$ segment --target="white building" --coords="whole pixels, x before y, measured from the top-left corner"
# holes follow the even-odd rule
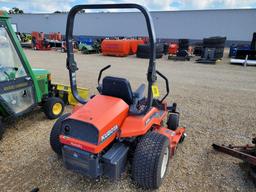
[[[256,9],[235,9],[231,10],[208,10],[186,11],[163,11],[151,12],[154,22],[157,38],[164,39],[171,39],[188,38],[194,40],[198,40],[205,37],[216,36],[226,36],[228,41],[251,41],[253,32],[256,32]],[[145,22],[142,14],[138,12],[123,12],[115,13],[90,13],[78,14],[76,17],[76,21],[74,35],[97,36],[146,36],[147,34]],[[63,13],[59,14],[54,14],[33,14],[11,15],[12,24],[13,23],[17,24],[18,31],[23,32],[41,31],[45,33],[58,32],[65,34],[66,20],[67,14]]]

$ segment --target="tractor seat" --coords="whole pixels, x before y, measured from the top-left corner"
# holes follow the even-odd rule
[[[122,99],[124,101],[130,106],[136,102],[143,98],[144,94],[145,85],[143,84],[138,88],[136,92],[133,93],[129,82],[127,79],[123,78],[109,76],[105,76],[102,83],[102,89],[101,94],[103,95],[115,97]]]

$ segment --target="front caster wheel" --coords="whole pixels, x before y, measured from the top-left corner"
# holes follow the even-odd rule
[[[183,133],[179,141],[179,143],[183,143],[185,139],[187,136],[187,134],[185,133]]]
[[[167,121],[167,127],[171,130],[175,131],[179,126],[179,113],[170,113]]]

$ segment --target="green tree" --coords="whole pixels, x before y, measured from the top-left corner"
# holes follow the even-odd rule
[[[13,8],[9,10],[9,14],[23,14],[24,12],[24,11],[16,7],[13,7]]]

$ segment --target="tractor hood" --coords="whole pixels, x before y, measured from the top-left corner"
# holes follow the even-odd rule
[[[35,75],[37,80],[43,79],[48,78],[46,77],[50,74],[48,70],[35,68],[33,70],[32,68],[34,75]]]
[[[90,144],[96,145],[100,145],[104,143],[109,143],[114,140],[117,133],[124,120],[128,114],[129,106],[121,99],[109,96],[97,95],[87,102],[88,103],[81,107],[71,114],[68,118],[63,121],[62,128],[62,135],[66,137],[74,138],[84,142],[88,142]]]

